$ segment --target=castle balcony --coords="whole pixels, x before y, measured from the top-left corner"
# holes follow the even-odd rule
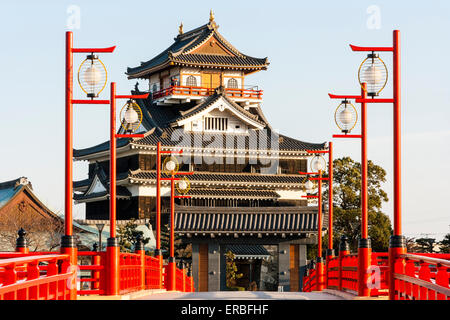
[[[192,100],[199,100],[213,94],[215,89],[211,88],[201,87],[177,86],[172,86],[152,93],[152,99],[158,103],[163,104],[178,103],[182,100],[181,102],[189,102]],[[249,89],[229,88],[224,88],[226,95],[238,103],[250,104],[254,103],[258,103],[262,101],[263,90],[259,90],[254,86]]]

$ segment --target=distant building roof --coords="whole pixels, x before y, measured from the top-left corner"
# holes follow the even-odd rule
[[[317,232],[317,207],[252,207],[248,208],[240,207],[215,207],[211,208],[199,207],[176,206],[175,211],[175,232],[184,234],[188,233],[192,234],[213,233],[247,233],[245,234],[254,233],[271,234],[290,233],[295,234]]]

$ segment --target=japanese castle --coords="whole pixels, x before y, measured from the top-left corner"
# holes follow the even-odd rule
[[[192,246],[192,270],[197,291],[211,291],[226,290],[225,252],[233,251],[239,271],[245,275],[235,284],[246,288],[254,282],[259,290],[299,291],[306,262],[306,245],[316,243],[317,227],[317,206],[301,197],[306,194],[304,183],[307,179],[297,171],[308,171],[308,162],[313,155],[306,150],[327,150],[327,143],[309,143],[286,136],[274,131],[262,111],[263,89],[247,84],[247,77],[268,67],[268,59],[251,57],[239,51],[218,32],[219,28],[211,11],[209,23],[184,33],[182,24],[172,45],[151,59],[135,67],[128,67],[126,73],[128,79],[141,79],[148,83],[149,99],[136,101],[144,115],[138,133],[145,133],[143,138],[121,138],[117,140],[117,220],[148,221],[155,230],[156,200],[156,144],[161,141],[162,150],[184,150],[178,158],[181,171],[193,171],[190,181],[189,199],[176,199],[175,214],[175,233]],[[75,203],[86,203],[86,221],[108,220],[109,216],[109,141],[88,148],[74,150],[75,161],[89,161],[89,173],[86,179],[74,182]],[[162,225],[167,224],[170,208],[170,181],[162,181]],[[136,85],[133,94],[146,93]]]

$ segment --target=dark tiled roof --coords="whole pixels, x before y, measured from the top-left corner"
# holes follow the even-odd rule
[[[171,58],[176,64],[185,65],[183,64],[191,65],[189,64],[202,65],[214,65],[222,67],[232,66],[251,67],[249,68],[260,67],[265,67],[267,64],[267,59],[263,59],[246,56],[239,57],[235,56],[214,55],[200,54],[182,54]]]
[[[83,149],[73,149],[73,155],[75,158],[103,151],[109,150],[110,141],[107,141],[100,144],[96,145],[95,146]],[[126,138],[118,138],[116,144],[118,149],[119,148],[125,146],[128,144],[130,139]]]
[[[93,172],[92,178],[79,181],[73,183],[73,187],[76,188],[87,187],[83,194],[78,193],[74,193],[73,199],[79,202],[91,199],[103,198],[109,196],[109,178],[106,174],[102,167],[96,161]],[[96,176],[98,177],[103,186],[107,190],[100,192],[95,192],[87,194]],[[122,199],[131,197],[131,193],[126,187],[120,186],[116,186],[116,197]],[[124,173],[118,175],[116,180],[120,180],[124,178]]]
[[[226,252],[231,251],[235,256],[235,258],[242,258],[251,257],[255,258],[257,257],[261,258],[266,257],[270,257],[269,253],[263,246],[259,245],[227,245],[226,248]]]
[[[87,194],[77,194],[75,193],[73,197],[75,201],[82,202],[91,199],[95,199],[100,198],[109,197],[109,190],[106,190],[106,191]],[[119,199],[128,199],[131,197],[131,193],[126,187],[120,186],[116,186],[116,198]]]
[[[171,63],[189,65],[205,65],[221,67],[244,67],[255,69],[259,69],[266,68],[268,64],[267,58],[254,58],[243,54],[236,49],[217,32],[217,25],[214,23],[208,23],[198,28],[177,36],[174,43],[165,50],[152,59],[146,62],[142,62],[140,66],[132,68],[127,68],[127,72],[128,78],[135,78],[144,77],[152,72],[168,66]],[[234,56],[226,56],[214,54],[191,54],[190,51],[201,45],[212,36],[215,36],[222,45],[234,54]]]
[[[248,134],[212,133],[206,133],[177,130],[170,128],[165,130],[165,138],[162,138],[162,134],[155,131],[141,139],[134,140],[133,144],[145,146],[146,145],[156,146],[159,140],[163,146],[190,147],[215,148],[226,149],[249,150],[290,151],[321,150],[325,150],[325,143],[311,143],[298,140],[283,135],[279,135],[269,130],[265,131],[257,130],[253,130]]]
[[[267,174],[245,173],[223,173],[201,172],[198,171],[188,177],[190,181],[199,182],[209,182],[213,181],[222,182],[245,183],[259,183],[268,184],[272,183],[279,184],[298,184],[303,183],[304,177],[300,175],[277,175]],[[130,178],[136,180],[156,180],[156,171],[147,171],[137,170],[130,173]],[[162,177],[167,178],[164,174],[162,174]]]
[[[241,199],[246,198],[278,198],[281,196],[274,191],[266,190],[258,190],[236,189],[216,189],[212,188],[204,189],[193,188],[189,190],[189,196],[196,198],[237,198]]]
[[[310,232],[317,231],[317,207],[276,207],[272,208],[266,207],[243,208],[217,207],[213,208],[199,207],[175,207],[175,229],[178,233],[209,232],[262,232],[266,233],[285,232]]]

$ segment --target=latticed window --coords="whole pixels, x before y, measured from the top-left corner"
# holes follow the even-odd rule
[[[232,78],[228,80],[227,85],[228,88],[233,88],[237,89],[238,87],[238,81],[236,79]]]
[[[186,82],[186,86],[192,87],[196,87],[197,85],[197,81],[195,77],[191,75],[187,77]]]
[[[227,131],[228,127],[228,118],[214,117],[207,117],[203,120],[205,120],[204,125],[205,130],[208,131]]]

